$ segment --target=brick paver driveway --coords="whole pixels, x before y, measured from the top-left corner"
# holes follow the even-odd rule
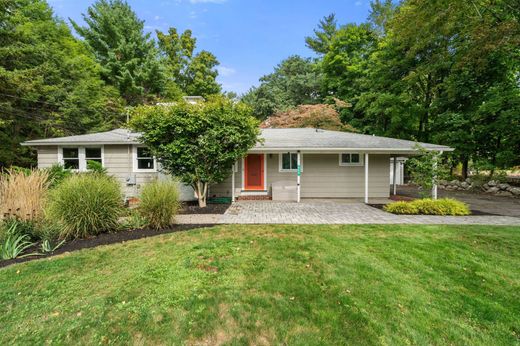
[[[336,201],[317,201],[307,200],[300,203],[265,201],[244,201],[235,203],[222,215],[180,215],[176,218],[178,223],[200,223],[251,224],[473,224],[496,225],[520,225],[520,218],[508,216],[418,216],[394,215],[361,203],[351,203]]]

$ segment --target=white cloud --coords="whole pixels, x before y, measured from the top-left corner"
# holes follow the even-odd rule
[[[221,4],[226,2],[228,0],[189,0],[191,4],[204,3],[208,3]]]
[[[227,77],[232,75],[236,73],[236,70],[230,67],[220,66],[218,66],[217,69],[219,73],[219,75],[223,77]]]
[[[154,20],[159,21],[157,20],[161,20],[159,19],[163,18],[158,15],[157,14],[154,18]]]

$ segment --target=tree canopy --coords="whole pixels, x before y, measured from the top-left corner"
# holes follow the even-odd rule
[[[259,131],[258,122],[252,115],[252,111],[246,104],[234,102],[225,97],[213,97],[205,102],[196,104],[189,104],[181,101],[170,106],[139,106],[133,112],[130,125],[133,129],[142,133],[142,140],[157,158],[166,172],[176,176],[185,183],[193,187],[198,197],[200,206],[205,207],[207,191],[209,185],[221,182],[230,175],[232,167],[238,159],[246,155],[247,151],[256,144]]]

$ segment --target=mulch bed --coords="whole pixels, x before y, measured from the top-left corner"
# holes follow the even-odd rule
[[[199,208],[197,200],[192,202],[184,202],[180,210],[179,209],[179,214],[224,214],[231,204],[209,204],[204,208]]]
[[[87,248],[91,248],[99,246],[120,243],[127,241],[156,236],[162,234],[172,233],[176,232],[185,231],[198,228],[215,226],[212,224],[184,224],[182,225],[174,225],[169,228],[161,230],[147,229],[142,229],[130,230],[108,233],[104,233],[97,236],[85,239],[77,239],[67,242],[54,252],[55,253],[50,254],[5,260],[0,260],[0,268],[8,266],[17,263],[25,262],[38,259],[50,257],[68,252],[72,252]],[[28,248],[26,253],[30,253],[37,252],[40,247]]]
[[[468,216],[502,216],[498,214],[489,213],[478,210],[474,210],[472,209],[469,211],[472,213]],[[384,210],[384,206],[387,204],[367,204],[372,207],[380,210]],[[401,215],[418,215],[416,214],[398,214]]]

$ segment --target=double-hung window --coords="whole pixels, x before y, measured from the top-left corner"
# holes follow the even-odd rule
[[[156,171],[156,161],[150,151],[145,147],[134,147],[134,171],[147,171],[151,172]]]
[[[99,163],[103,166],[103,151],[102,147],[83,147],[61,147],[59,150],[60,162],[64,167],[66,169],[81,171],[86,171],[89,167],[89,161],[94,161]]]
[[[298,153],[294,152],[286,152],[288,153],[284,153],[280,154],[279,165],[279,171],[282,172],[296,172],[298,168]],[[300,161],[300,166],[302,166],[301,162]],[[299,168],[302,169],[302,167]]]
[[[363,158],[362,154],[358,153],[341,153],[339,156],[339,165],[342,166],[362,166],[363,164]]]
[[[79,147],[74,147],[76,148],[62,148],[62,164],[65,169],[79,170],[80,168]]]

